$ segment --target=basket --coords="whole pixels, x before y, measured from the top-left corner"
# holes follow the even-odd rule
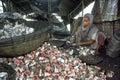
[[[23,55],[38,48],[43,42],[49,38],[49,32],[51,28],[50,24],[48,23],[50,22],[44,21],[24,21],[25,25],[29,26],[27,27],[32,27],[36,30],[34,32],[26,35],[23,35],[10,38],[5,39],[1,39],[0,42],[0,57],[13,57]],[[0,24],[3,24],[1,21]],[[23,21],[19,21],[22,22],[23,24]]]

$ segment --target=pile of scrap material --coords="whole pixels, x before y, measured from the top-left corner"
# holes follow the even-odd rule
[[[24,23],[22,24],[18,24],[18,22],[15,23],[15,26],[12,22],[11,24],[7,19],[5,22],[5,24],[3,28],[4,29],[0,29],[0,39],[9,38],[17,36],[20,36],[32,33],[34,32],[34,28],[27,27]]]
[[[18,19],[22,19],[22,15],[16,12],[11,13],[13,12],[3,12],[5,13],[0,13],[0,19],[14,19],[12,20]]]
[[[1,58],[0,62],[4,62],[9,64],[10,65],[16,70],[17,74],[16,80],[49,80],[77,80],[75,79],[84,80],[106,80],[107,77],[113,77],[114,73],[115,72],[111,72],[107,74],[105,74],[106,72],[107,71],[103,70],[99,67],[91,65],[87,65],[87,64],[82,62],[79,58],[74,57],[68,54],[70,53],[64,50],[55,46],[50,45],[50,44],[45,42],[43,45],[36,50],[31,52],[32,53],[26,54],[26,55],[13,58]]]

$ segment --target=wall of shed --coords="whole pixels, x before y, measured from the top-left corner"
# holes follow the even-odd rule
[[[107,36],[108,37],[112,37],[116,30],[120,29],[120,12],[119,7],[120,1],[118,0],[96,0],[95,5],[93,9],[92,13],[94,16],[94,22],[99,29],[104,32]],[[113,5],[110,5],[111,4]]]

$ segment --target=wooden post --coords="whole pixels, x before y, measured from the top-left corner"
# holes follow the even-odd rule
[[[118,4],[118,11],[117,16],[120,20],[120,0],[118,0],[117,6]]]

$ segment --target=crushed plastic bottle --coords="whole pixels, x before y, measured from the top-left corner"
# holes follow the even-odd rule
[[[8,73],[6,72],[0,72],[0,80],[6,80],[8,76]]]

